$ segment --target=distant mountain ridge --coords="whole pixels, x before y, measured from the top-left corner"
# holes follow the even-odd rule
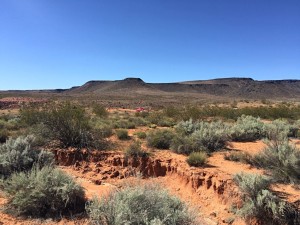
[[[97,99],[98,97],[110,99],[110,97],[121,100],[125,98],[134,99],[138,97],[145,99],[149,96],[155,100],[165,98],[171,101],[180,99],[182,97],[187,100],[198,100],[226,98],[233,99],[300,99],[300,80],[293,79],[281,80],[272,80],[258,81],[251,78],[245,78],[234,77],[230,78],[223,78],[207,80],[200,80],[166,83],[148,83],[139,78],[128,78],[121,80],[110,80],[106,81],[102,80],[95,80],[89,81],[81,86],[73,87],[69,89],[38,90],[20,91],[0,91],[0,93],[15,94],[51,95],[74,96],[83,96],[88,95],[93,96]]]
[[[107,81],[90,81],[81,86],[66,90],[66,93],[73,94],[95,94],[93,95],[102,94],[115,93],[132,94],[136,93],[151,94],[170,94],[175,93],[182,94],[207,95],[240,98],[257,98],[255,99],[264,98],[300,98],[300,80],[289,79],[285,80],[275,80],[257,81],[250,78],[238,78],[234,77],[232,78],[223,78],[208,80],[202,80],[167,83],[147,83],[139,78],[127,78],[123,80]]]

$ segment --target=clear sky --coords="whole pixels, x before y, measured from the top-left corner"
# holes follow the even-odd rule
[[[0,89],[32,89],[65,88],[80,85],[90,80],[114,80],[129,77],[139,77],[148,82],[166,82],[209,79],[223,77],[251,77],[258,80],[273,79],[300,79],[300,0],[0,0]]]

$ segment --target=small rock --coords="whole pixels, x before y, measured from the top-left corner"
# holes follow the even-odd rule
[[[80,162],[77,160],[74,165],[74,168],[76,168],[80,167]]]
[[[120,171],[114,171],[110,176],[110,178],[114,178],[118,177],[120,173],[118,172]]]
[[[100,173],[101,169],[99,168],[95,168],[94,171],[96,173]]]
[[[93,183],[97,185],[101,185],[102,183],[102,181],[97,179],[98,180],[93,180]]]
[[[217,213],[216,212],[212,212],[210,215],[210,216],[215,217],[217,216]]]
[[[97,162],[95,165],[96,168],[103,167],[100,162]]]

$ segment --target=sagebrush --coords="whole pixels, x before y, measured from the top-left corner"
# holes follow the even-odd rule
[[[15,139],[10,138],[5,144],[0,145],[0,176],[5,177],[9,176],[15,172],[25,171],[31,169],[35,165],[41,167],[55,163],[54,162],[54,155],[50,152],[37,149],[34,145],[35,140],[34,136],[28,136],[24,137],[22,136]]]
[[[80,213],[84,211],[85,199],[84,189],[73,180],[73,178],[58,169],[48,166],[42,168],[34,167],[28,172],[22,172],[13,174],[11,177],[4,182],[4,192],[8,195],[7,211],[17,215],[21,215],[33,217],[57,217],[65,214],[70,216],[75,213]]]
[[[86,209],[91,220],[92,224],[103,224],[120,225],[129,224],[152,225],[164,224],[165,225],[190,225],[195,224],[195,219],[188,209],[187,206],[176,197],[172,196],[160,186],[147,184],[149,185],[140,185],[128,186],[121,190],[112,192],[107,196],[99,199],[95,198],[87,204]]]

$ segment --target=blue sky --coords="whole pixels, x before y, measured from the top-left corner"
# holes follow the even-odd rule
[[[139,77],[148,82],[169,82],[189,80],[199,80],[223,77],[251,77],[258,80],[273,79],[300,79],[300,0],[148,0],[0,0],[0,90],[15,89],[32,89],[65,88],[82,84],[90,80],[114,80],[129,77]]]

